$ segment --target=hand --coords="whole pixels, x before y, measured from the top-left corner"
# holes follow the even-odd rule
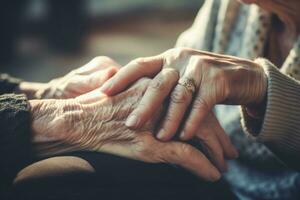
[[[126,127],[124,123],[130,112],[136,107],[149,84],[150,79],[141,79],[126,91],[112,97],[108,97],[99,91],[99,89],[73,99],[65,100],[30,100],[32,116],[32,125],[33,139],[37,151],[41,155],[47,155],[51,154],[77,150],[85,150],[105,152],[143,161],[153,163],[166,163],[175,164],[185,168],[206,180],[214,181],[220,178],[220,173],[214,166],[199,150],[188,144],[177,141],[172,141],[164,143],[156,139],[152,133],[160,117],[162,106],[157,107],[156,111],[152,119],[146,123],[138,130],[131,130]]]
[[[196,133],[195,137],[193,138],[195,142],[201,143],[202,147],[206,154],[214,165],[219,171],[223,172],[227,171],[227,164],[225,159],[233,159],[238,157],[238,152],[232,144],[229,138],[225,133],[225,132],[212,112],[211,111],[205,119],[203,124],[199,128]],[[85,95],[83,95],[77,98],[81,103],[88,103],[90,104],[96,102],[105,97],[99,90],[95,90]],[[148,84],[137,84],[135,90],[140,90],[145,91]],[[156,119],[159,117],[157,112],[161,112],[159,108],[155,113],[153,117]],[[155,119],[155,123],[153,121],[153,119],[150,119],[150,122],[157,124]],[[133,106],[136,107],[137,105]]]
[[[228,168],[226,161],[228,159],[234,159],[238,157],[238,152],[235,148],[233,144],[231,143],[230,139],[221,126],[214,114],[211,111],[206,117],[201,125],[199,125],[194,137],[191,139],[193,140],[201,145],[202,149],[215,166],[222,172],[227,172]]]
[[[251,105],[260,104],[266,95],[267,79],[262,67],[252,61],[235,57],[204,52],[186,48],[176,48],[165,52],[157,56],[145,58],[141,58],[133,61],[123,68],[110,80],[103,85],[101,90],[108,95],[113,95],[125,89],[130,84],[141,77],[147,76],[154,78],[137,108],[131,114],[127,120],[126,125],[132,128],[137,128],[143,125],[153,114],[154,108],[162,104],[163,101],[170,96],[170,102],[166,116],[161,125],[161,130],[158,134],[158,138],[165,140],[171,139],[178,130],[180,124],[183,124],[184,115],[188,115],[180,135],[181,139],[187,140],[191,138],[195,135],[198,128],[215,104],[223,103],[226,104]],[[192,86],[182,84],[178,84],[178,81],[188,83]]]
[[[101,56],[95,58],[91,61],[85,65],[77,69],[72,71],[63,77],[55,79],[51,81],[43,86],[39,86],[35,94],[36,98],[43,99],[62,99],[73,98],[85,93],[89,92],[99,87],[116,73],[121,66],[113,60],[107,57]]]

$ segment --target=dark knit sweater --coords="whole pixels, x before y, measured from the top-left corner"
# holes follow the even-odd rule
[[[13,93],[16,87],[20,82],[20,80],[11,77],[5,74],[0,74],[0,155],[1,159],[0,166],[0,187],[3,188],[7,181],[11,181],[17,171],[25,165],[30,159],[30,122],[29,105],[27,99],[25,95],[15,94]]]

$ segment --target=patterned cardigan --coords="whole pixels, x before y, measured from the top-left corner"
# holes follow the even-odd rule
[[[263,121],[258,121],[248,116],[246,112],[239,110],[237,106],[217,106],[216,113],[223,127],[240,151],[240,158],[230,164],[230,172],[225,176],[241,199],[300,199],[300,176],[298,172],[300,168],[300,81],[300,38],[300,34],[283,65],[275,67],[269,60],[260,57],[264,57],[264,48],[267,41],[273,15],[261,9],[257,6],[241,4],[236,0],[206,0],[199,12],[192,26],[180,36],[176,45],[237,56],[254,60],[263,67],[268,78],[268,90],[266,112]]]

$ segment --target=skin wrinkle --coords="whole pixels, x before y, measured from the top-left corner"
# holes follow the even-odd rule
[[[94,111],[93,117],[84,117],[81,124],[85,125],[84,130],[88,130],[87,134],[80,138],[80,143],[89,144],[86,146],[91,146],[95,149],[100,150],[105,144],[128,144],[137,143],[135,134],[138,132],[131,130],[124,126],[126,118],[130,113],[137,105],[141,98],[141,97],[144,92],[135,91],[138,89],[134,87],[133,89],[121,95],[98,104],[94,104],[90,109]],[[147,131],[152,130],[154,126],[152,122],[148,122],[140,131]],[[76,138],[72,138],[70,143],[73,143]],[[99,112],[99,107],[101,109]],[[129,98],[125,97],[129,96]]]
[[[191,146],[178,141],[173,141],[168,143],[164,143],[156,139],[153,135],[153,131],[155,126],[162,116],[162,106],[153,108],[155,114],[151,120],[147,121],[145,125],[138,130],[132,130],[125,126],[125,121],[130,113],[139,105],[142,96],[149,85],[150,79],[138,81],[127,90],[115,96],[109,97],[100,93],[96,90],[87,95],[84,95],[71,103],[80,104],[81,108],[76,105],[60,105],[60,107],[54,104],[70,103],[70,100],[55,101],[51,104],[47,101],[41,101],[46,105],[40,105],[48,107],[51,113],[47,112],[34,114],[35,117],[45,120],[42,124],[47,124],[46,128],[42,125],[35,128],[45,134],[45,130],[54,135],[58,135],[62,134],[68,137],[51,142],[38,141],[35,143],[37,154],[42,157],[46,155],[53,155],[66,152],[82,150],[102,152],[147,162],[156,163],[161,162],[175,164],[183,167],[210,181],[214,181],[220,178],[220,174],[216,168],[197,150]],[[34,101],[31,101],[31,106],[34,106]],[[208,173],[203,173],[202,168]],[[48,115],[47,119],[42,116]]]

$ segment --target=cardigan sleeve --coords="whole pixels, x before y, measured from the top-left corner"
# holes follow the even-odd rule
[[[12,178],[15,172],[21,168],[26,162],[30,160],[31,151],[30,144],[30,119],[29,106],[28,101],[25,95],[21,94],[16,94],[8,93],[13,91],[20,81],[19,79],[12,78],[7,75],[0,75],[0,155],[1,159],[0,166],[0,176],[1,178],[0,185]]]
[[[263,143],[286,165],[299,171],[300,169],[300,82],[282,73],[271,63],[265,59],[260,58],[255,61],[263,67],[268,79],[267,98],[265,114],[262,120],[255,119],[250,116],[244,108],[242,108],[242,124],[244,129],[248,134],[259,142]]]

